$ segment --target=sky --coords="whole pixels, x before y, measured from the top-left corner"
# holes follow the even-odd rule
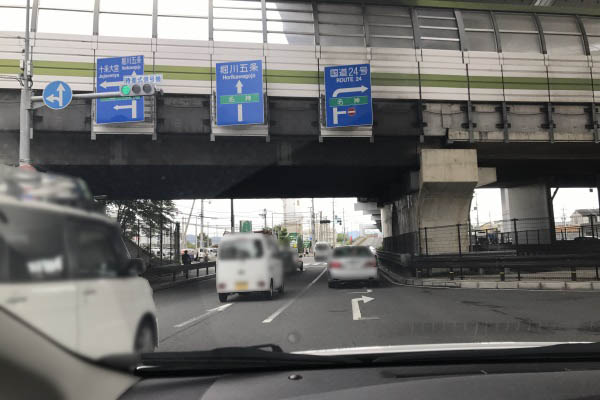
[[[562,222],[563,214],[565,215],[566,221],[568,224],[570,215],[577,209],[586,208],[598,208],[598,193],[596,188],[592,188],[592,193],[589,188],[560,188],[553,200],[555,220]],[[502,219],[502,213],[500,189],[476,189],[477,203],[479,207],[479,219],[481,224],[491,221],[490,219],[494,221]],[[475,210],[475,198],[472,203],[471,212],[471,221],[476,224],[477,213]]]
[[[268,227],[283,223],[283,203],[281,199],[239,199],[234,201],[235,225],[237,230],[240,220],[252,220],[253,229],[261,229],[264,225],[264,217],[260,215],[266,210],[266,222]],[[574,210],[581,208],[598,208],[598,194],[596,188],[592,188],[591,193],[589,188],[561,188],[557,193],[553,202],[556,222],[562,222],[563,213],[567,222]],[[230,201],[226,199],[204,200],[205,225],[209,236],[221,236],[225,230],[229,230],[230,222]],[[478,215],[474,206],[477,202],[479,208],[479,217],[480,223],[502,219],[502,213],[500,189],[476,189],[477,201],[472,203],[471,218],[474,224]],[[360,211],[354,211],[355,198],[336,198],[335,203],[335,213],[340,218],[344,216],[347,232],[359,230],[359,224],[372,224],[370,215],[365,215]],[[323,212],[323,218],[332,218],[332,198],[314,198],[316,213]],[[311,202],[311,198],[302,198],[296,213],[305,217],[305,227],[308,228]],[[175,200],[176,206],[180,212],[179,219],[186,218],[192,207],[193,200]],[[194,224],[197,216],[200,224],[200,200],[196,200],[188,234],[194,234]],[[338,225],[336,229],[340,233],[343,227]]]
[[[266,210],[267,215],[266,220],[268,228],[283,222],[283,199],[239,199],[234,201],[235,226],[238,230],[240,220],[252,220],[253,230],[260,229],[264,226],[265,219],[261,214]],[[315,213],[322,212],[323,218],[331,218],[333,205],[335,208],[335,214],[346,221],[346,232],[359,231],[359,224],[373,224],[370,215],[363,215],[362,211],[354,211],[355,198],[337,198],[334,205],[331,198],[314,198]],[[208,233],[209,237],[221,236],[224,230],[229,230],[230,224],[230,199],[213,199],[204,201],[205,226],[208,225]],[[296,210],[296,214],[304,216],[304,228],[309,229],[311,198],[302,198]],[[180,212],[179,218],[186,218],[192,207],[193,200],[175,200],[176,205]],[[194,228],[193,224],[198,214],[198,225],[200,221],[200,200],[196,200],[191,223],[187,233],[194,234]],[[336,225],[336,232],[342,232],[344,225]]]

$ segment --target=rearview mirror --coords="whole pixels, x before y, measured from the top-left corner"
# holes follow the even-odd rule
[[[140,258],[134,258],[129,260],[127,269],[130,275],[133,276],[140,275],[144,273],[146,269],[146,267],[144,261]]]

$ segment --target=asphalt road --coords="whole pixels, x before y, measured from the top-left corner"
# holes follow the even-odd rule
[[[256,296],[232,296],[224,306],[217,298],[214,280],[190,283],[155,293],[160,333],[159,351],[205,350],[228,346],[245,346],[270,343],[278,344],[286,351],[379,345],[503,341],[600,341],[600,295],[596,292],[443,289],[430,289],[400,286],[384,281],[379,287],[365,288],[361,285],[334,289],[328,288],[324,264],[315,264],[311,258],[304,258],[305,270],[287,278],[285,294],[269,301]]]

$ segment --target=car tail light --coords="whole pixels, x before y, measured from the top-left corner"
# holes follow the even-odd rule
[[[339,268],[341,267],[341,263],[337,261],[330,261],[328,265],[330,269],[331,268]]]
[[[258,287],[265,287],[265,282],[263,281],[258,281],[257,283]]]
[[[224,289],[226,288],[226,284],[224,283],[219,283],[218,286],[219,289]]]
[[[368,261],[365,265],[365,266],[370,267],[377,267],[377,265],[376,260],[370,260],[372,261]]]

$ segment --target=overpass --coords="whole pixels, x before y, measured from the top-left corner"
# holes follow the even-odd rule
[[[34,2],[32,17],[31,82],[36,93],[52,80],[65,79],[78,92],[93,92],[97,58],[143,54],[146,72],[164,74],[163,93],[155,98],[139,131],[132,125],[117,125],[102,129],[93,122],[93,101],[77,100],[62,112],[41,108],[32,111],[33,127],[31,143],[33,163],[40,169],[64,172],[86,178],[94,193],[116,198],[359,196],[379,210],[372,218],[381,224],[385,237],[394,237],[428,226],[466,222],[473,188],[493,186],[507,188],[503,198],[507,217],[550,216],[549,188],[553,186],[597,186],[600,173],[599,121],[600,75],[600,11],[596,8],[538,7],[473,2],[399,1],[385,5],[367,2],[207,2],[195,15],[177,15],[160,6],[167,0],[154,1],[147,10],[113,11],[97,0],[88,8],[56,11]],[[267,122],[263,129],[219,130],[214,123],[215,66],[217,62],[263,59]],[[328,65],[367,63],[371,64],[374,123],[368,128],[327,129],[322,125],[323,70]],[[24,43],[18,28],[0,32],[0,136],[0,163],[18,164],[19,63]],[[82,18],[89,21],[83,32],[65,32],[48,21],[59,12],[63,18]],[[173,30],[179,24],[189,26],[184,39]],[[24,11],[18,6],[3,7],[4,13]],[[116,31],[113,22],[120,18],[126,23]]]

